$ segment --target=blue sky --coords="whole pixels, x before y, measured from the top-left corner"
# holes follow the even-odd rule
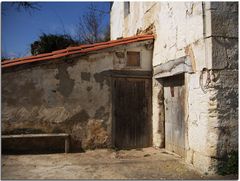
[[[9,58],[20,57],[30,55],[30,44],[36,40],[43,33],[56,33],[60,34],[65,32],[74,36],[76,27],[80,17],[84,15],[88,11],[90,6],[92,2],[44,2],[38,3],[40,10],[35,10],[30,12],[23,10],[19,11],[13,6],[8,2],[2,2],[2,9],[4,9],[4,14],[2,14],[2,38],[1,36],[2,44],[2,56],[9,57]],[[105,11],[109,11],[109,2],[95,2],[96,8]],[[104,14],[104,23],[109,23],[109,14]]]

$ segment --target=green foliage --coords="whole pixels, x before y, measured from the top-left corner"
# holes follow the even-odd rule
[[[60,35],[48,34],[43,34],[38,38],[40,39],[36,41],[31,44],[31,51],[32,55],[37,55],[43,53],[50,53],[50,52],[66,48],[70,46],[74,46],[78,45],[78,43],[72,39],[69,35]]]
[[[94,4],[93,2],[88,12],[83,15],[80,19],[77,30],[76,31],[76,38],[72,39],[70,35],[68,35],[65,33],[61,35],[57,34],[47,34],[43,33],[39,38],[39,39],[31,44],[31,53],[32,55],[36,55],[44,53],[49,53],[53,51],[64,49],[70,46],[76,46],[80,44],[88,44],[106,41],[110,41],[110,28],[109,24],[105,25],[103,22],[103,16],[104,13],[109,14],[109,12],[104,12],[101,10],[97,10]],[[28,2],[12,2],[12,5],[16,7],[19,10],[23,9],[28,10],[32,10],[36,9],[39,10],[39,5],[38,3]]]
[[[219,165],[218,172],[218,174],[223,175],[233,174],[237,174],[238,172],[238,153],[237,151],[233,151],[229,153],[226,157],[223,163]]]
[[[4,57],[5,56],[1,57],[1,60],[2,62],[6,60],[10,60],[12,58]]]

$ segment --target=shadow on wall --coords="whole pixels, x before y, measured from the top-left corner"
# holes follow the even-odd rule
[[[216,132],[219,132],[218,136],[217,153],[217,157],[219,157],[217,169],[217,173],[221,175],[236,174],[238,174],[238,114],[237,116],[238,110],[238,89],[232,89],[229,87],[224,88],[219,86],[217,87],[216,88],[218,93],[217,94],[217,110],[219,111],[218,115],[217,120],[219,120],[218,127],[218,131]]]
[[[231,151],[231,152],[227,154],[219,161],[217,169],[217,173],[221,175],[237,174],[238,176],[238,151]]]
[[[214,124],[209,126],[209,132],[218,135],[217,140],[212,140],[217,142],[215,149],[216,157],[212,158],[215,163],[216,172],[221,175],[238,174],[238,113],[238,90],[237,86],[238,78],[238,70],[222,70],[217,70],[207,71],[204,73],[208,74],[208,77],[212,77],[208,84],[204,86],[206,88],[205,92],[208,92],[214,96],[210,96],[209,107],[209,116],[210,120],[209,124]],[[231,78],[231,80],[228,79]],[[211,139],[211,137],[208,138]]]

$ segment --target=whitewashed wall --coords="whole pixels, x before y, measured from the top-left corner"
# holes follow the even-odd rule
[[[173,60],[189,54],[195,72],[191,74],[185,74],[186,88],[187,86],[186,99],[187,104],[186,111],[186,151],[186,161],[192,164],[202,172],[206,172],[213,173],[217,171],[218,158],[222,158],[232,151],[237,149],[238,139],[237,141],[238,111],[238,104],[235,100],[238,95],[238,81],[237,77],[238,69],[238,3],[204,2],[130,2],[130,14],[124,18],[124,2],[114,2],[111,11],[111,39],[136,35],[137,33],[147,29],[151,24],[155,24],[153,30],[155,37],[153,56],[153,67],[160,64]],[[154,146],[161,147],[164,142],[164,138],[162,126],[164,125],[161,120],[161,105],[159,105],[158,96],[161,95],[162,87],[161,82],[157,81],[153,78],[153,140]]]

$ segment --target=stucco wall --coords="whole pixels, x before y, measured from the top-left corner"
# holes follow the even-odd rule
[[[106,54],[99,54],[103,57],[95,57],[77,60],[75,59],[73,63],[60,62],[55,64],[42,65],[12,72],[3,73],[2,78],[2,130],[3,134],[34,132],[52,133],[53,132],[65,132],[71,134],[71,141],[72,148],[100,147],[109,145],[110,141],[111,117],[111,109],[110,80],[101,76],[100,72],[113,66],[113,57]]]
[[[86,56],[37,63],[7,68],[3,68],[2,81],[2,134],[39,133],[55,133],[63,132],[71,134],[71,150],[79,150],[83,148],[98,148],[111,146],[112,101],[111,98],[111,77],[103,75],[102,72],[109,70],[134,70],[126,66],[126,51],[139,51],[141,55],[141,67],[133,69],[140,70],[151,71],[152,50],[146,48],[146,44],[152,43],[152,41],[139,42],[107,49],[102,51],[95,52]]]
[[[193,164],[199,171],[213,173],[218,171],[219,162],[225,159],[227,154],[233,150],[237,150],[238,116],[238,102],[237,104],[238,91],[238,3],[224,2],[130,2],[130,14],[118,23],[111,21],[111,29],[117,32],[111,33],[111,39],[116,39],[119,35],[126,36],[131,36],[140,33],[154,33],[155,37],[153,56],[153,67],[184,56],[189,55],[194,73],[185,73],[186,97],[185,118],[186,142],[186,161]],[[161,99],[163,98],[162,82],[153,78],[153,142],[156,147],[164,147],[164,122],[163,103]],[[114,3],[111,12],[111,17],[115,17],[118,12],[122,13],[124,7],[123,3]]]

